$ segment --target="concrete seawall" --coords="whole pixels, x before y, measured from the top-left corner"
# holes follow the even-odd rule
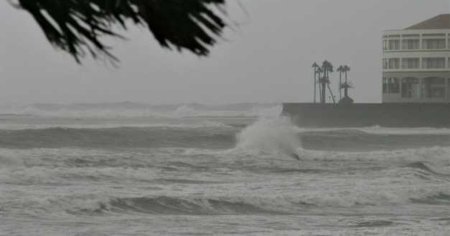
[[[379,125],[385,127],[450,127],[450,104],[420,104],[416,103],[406,104],[356,104],[346,105],[302,103],[284,103],[282,114],[290,117],[295,124],[301,127],[363,127]]]

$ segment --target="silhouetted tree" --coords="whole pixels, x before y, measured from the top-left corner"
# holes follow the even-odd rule
[[[348,81],[348,72],[350,71],[350,67],[346,65],[344,66],[343,67],[343,72],[345,75],[345,82],[343,86],[345,93],[344,91],[344,96],[347,97],[348,97],[348,89],[352,87],[351,86]]]
[[[354,102],[353,99],[350,98],[348,94],[348,90],[353,87],[352,86],[351,84],[348,80],[348,72],[350,71],[350,67],[346,65],[342,67],[342,73],[344,73],[345,77],[345,81],[341,86],[344,90],[344,96],[340,101],[341,104],[350,104]]]
[[[333,65],[328,61],[326,60],[322,63],[323,77],[319,79],[319,83],[321,84],[321,103],[326,103],[326,89],[329,85],[330,81],[329,79],[329,75],[332,71],[333,73]],[[334,101],[334,98],[332,94],[331,94],[332,97]],[[330,91],[331,93],[331,90]]]
[[[217,36],[220,36],[226,24],[220,14],[216,9],[221,10],[220,6],[224,4],[225,0],[16,0],[15,6],[29,12],[34,18],[51,44],[71,54],[78,62],[88,52],[95,58],[101,55],[117,60],[102,40],[103,36],[123,37],[117,33],[117,24],[126,29],[128,23],[142,25],[148,28],[162,47],[181,50],[185,49],[203,57],[209,53],[209,47],[215,44]]]

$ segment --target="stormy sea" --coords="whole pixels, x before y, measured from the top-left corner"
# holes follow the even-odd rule
[[[85,236],[140,235],[444,235],[450,231],[450,129],[419,128],[409,129],[376,127],[354,128],[305,128],[293,126],[289,119],[281,116],[281,105],[267,104],[202,105],[198,104],[178,105],[151,105],[124,102],[113,104],[81,104],[63,105],[53,104],[13,105],[1,107],[0,124],[0,235],[20,235],[45,236],[62,235]]]

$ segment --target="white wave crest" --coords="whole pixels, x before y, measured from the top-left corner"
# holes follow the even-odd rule
[[[145,117],[176,118],[191,117],[214,116],[227,117],[244,116],[257,117],[263,115],[278,116],[281,112],[281,105],[267,104],[233,104],[215,105],[193,104],[158,105],[135,103],[106,103],[104,104],[44,104],[22,105],[0,105],[0,114],[5,115],[28,115],[44,117],[99,118],[106,118],[116,117],[122,118]]]
[[[393,135],[450,135],[450,129],[448,128],[419,127],[415,128],[407,127],[392,127],[370,126],[372,127],[351,128],[347,127],[343,128],[342,127],[330,128],[308,128],[302,127],[300,132],[323,132],[344,131],[359,131],[364,132],[370,134]]]
[[[298,136],[298,129],[292,124],[288,118],[284,117],[278,117],[276,118],[262,118],[240,132],[237,137],[237,141],[236,150],[243,150],[253,152],[267,153],[282,154],[297,157],[297,149],[301,148],[301,142]]]

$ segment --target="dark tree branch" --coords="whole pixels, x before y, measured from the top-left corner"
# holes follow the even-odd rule
[[[32,15],[51,44],[71,54],[78,61],[88,52],[95,58],[102,54],[114,60],[118,60],[111,53],[108,47],[101,40],[103,36],[123,37],[113,30],[113,26],[118,24],[126,29],[126,23],[130,21],[147,27],[161,46],[171,49],[188,50],[197,55],[203,56],[208,55],[210,46],[215,45],[217,37],[221,35],[223,29],[226,25],[223,19],[209,7],[223,5],[226,0],[18,0],[18,5]]]

